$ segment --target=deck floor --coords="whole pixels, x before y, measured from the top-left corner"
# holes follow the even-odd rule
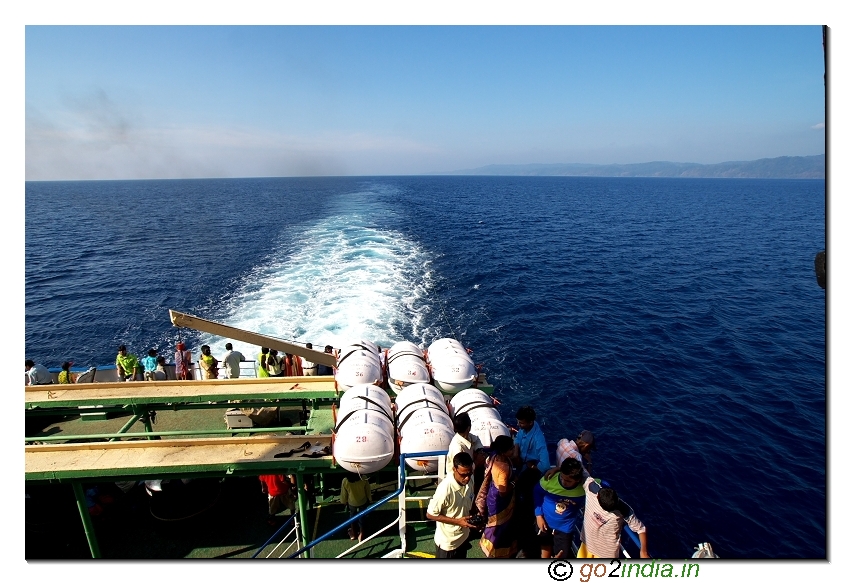
[[[113,483],[86,484],[86,488],[96,487],[99,512],[92,517],[102,559],[155,560],[193,558],[251,558],[278,528],[267,523],[267,502],[256,477],[231,477],[223,479],[200,479],[184,484],[175,481],[165,485],[162,493],[150,497],[141,483],[125,493]],[[71,488],[68,484],[28,483],[25,516],[26,560],[61,560],[90,558],[90,553]],[[432,557],[434,553],[434,523],[425,520],[424,502],[410,502],[408,506],[408,521],[425,521],[408,523],[407,549],[411,557]],[[345,508],[332,498],[310,510],[308,527],[311,540],[324,534],[348,518]],[[376,559],[401,546],[396,526],[348,556],[352,558]],[[313,558],[334,558],[356,543],[343,531],[313,549]],[[386,507],[370,514],[366,521],[367,535],[392,521],[397,515],[397,503],[393,500]],[[396,487],[389,481],[375,492],[375,497],[388,494]],[[469,558],[483,556],[477,544],[473,543]],[[290,516],[287,510],[278,515],[281,523]]]

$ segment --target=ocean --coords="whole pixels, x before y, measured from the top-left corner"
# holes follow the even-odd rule
[[[209,343],[215,356],[223,353],[225,340],[170,326],[168,308],[288,340],[340,347],[363,338],[387,347],[401,339],[423,344],[448,335],[466,344],[494,387],[504,420],[514,425],[519,406],[533,405],[552,452],[558,440],[589,428],[595,435],[594,474],[609,481],[647,526],[650,552],[656,557],[687,558],[699,542],[709,541],[723,558],[824,558],[826,554],[826,435],[825,292],[815,282],[814,256],[825,247],[825,181],[804,180],[437,176],[429,177],[286,178],[26,183],[25,356],[52,368],[72,359],[75,368],[113,363],[119,343],[141,357],[153,346],[169,357],[178,338],[194,349]],[[233,343],[251,359],[258,347]]]

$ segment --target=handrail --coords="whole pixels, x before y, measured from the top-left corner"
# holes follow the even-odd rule
[[[407,458],[428,456],[430,457],[448,454],[446,450],[442,451],[406,453],[408,454],[400,454],[399,463],[399,488],[373,504],[354,516],[345,521],[291,555],[286,558],[293,558],[323,542],[339,531],[355,522],[362,516],[364,516],[393,499],[397,497],[404,491],[406,480],[406,470],[405,461]]]
[[[267,546],[271,544],[274,539],[289,525],[289,523],[296,519],[297,514],[292,514],[288,520],[284,522],[284,523],[260,548],[251,558],[256,558]],[[299,539],[296,533],[296,543]]]
[[[311,549],[332,536],[378,508],[403,493],[406,485],[407,477],[406,459],[416,457],[447,455],[447,450],[440,451],[400,454],[399,461],[399,488],[368,507],[303,547],[285,558],[294,558],[306,551]],[[383,532],[390,527],[398,522],[400,518],[396,519],[366,539],[340,555],[346,554],[367,541]],[[639,549],[641,545],[639,538],[628,526],[624,524],[623,531]],[[282,526],[260,549],[252,558],[256,557],[279,533],[283,528]],[[576,540],[580,541],[581,531],[577,523],[574,527],[579,536]],[[621,543],[621,550],[626,551]]]

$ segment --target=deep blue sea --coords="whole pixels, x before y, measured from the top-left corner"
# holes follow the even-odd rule
[[[78,366],[112,364],[119,343],[141,356],[154,346],[169,354],[180,337],[196,350],[203,342],[222,354],[224,340],[170,326],[169,308],[281,338],[340,347],[364,337],[385,346],[404,339],[426,344],[449,335],[469,346],[496,389],[503,418],[511,424],[518,406],[532,404],[550,446],[587,428],[596,434],[595,474],[610,481],[647,525],[650,551],[656,557],[687,557],[698,542],[710,541],[721,558],[826,557],[825,292],[815,282],[814,256],[825,247],[825,182],[820,180],[670,179],[547,177],[363,177],[343,178],[72,182],[26,183],[26,356],[53,368],[70,359]],[[257,348],[233,343],[252,356]]]

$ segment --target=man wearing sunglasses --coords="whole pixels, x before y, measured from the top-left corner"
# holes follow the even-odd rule
[[[453,458],[452,471],[441,481],[427,507],[426,517],[437,522],[434,539],[436,550],[436,558],[466,558],[470,545],[468,540],[472,524],[467,520],[474,505],[474,491],[470,481],[474,471],[472,457],[466,452],[459,452]]]

